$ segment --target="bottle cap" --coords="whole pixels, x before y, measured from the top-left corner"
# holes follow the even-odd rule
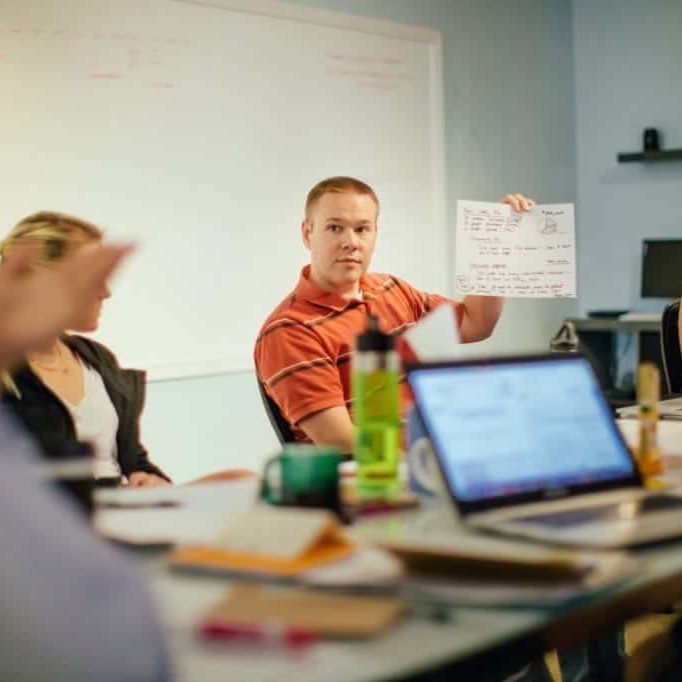
[[[368,313],[367,318],[367,329],[356,337],[356,350],[364,352],[368,351],[381,352],[387,352],[395,350],[395,336],[384,333],[379,329],[377,316]]]

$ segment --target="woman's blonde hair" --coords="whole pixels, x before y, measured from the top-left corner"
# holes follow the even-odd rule
[[[42,211],[33,214],[19,221],[5,238],[0,243],[0,257],[3,259],[19,246],[34,246],[37,251],[36,262],[41,265],[47,265],[63,260],[86,241],[102,239],[103,231],[94,224],[71,215],[56,212]],[[5,371],[0,371],[0,386],[18,396],[18,390],[10,374]]]
[[[102,239],[103,233],[99,227],[85,220],[66,214],[54,212],[42,211],[31,215],[19,221],[0,244],[0,256],[4,257],[10,254],[13,249],[26,245],[34,245],[38,251],[37,260],[39,264],[47,264],[62,260],[85,241]]]

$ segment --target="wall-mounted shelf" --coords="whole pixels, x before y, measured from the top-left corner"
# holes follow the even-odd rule
[[[682,161],[682,149],[672,149],[670,150],[649,151],[639,152],[618,153],[617,159],[619,163],[634,162],[654,162],[680,160]]]

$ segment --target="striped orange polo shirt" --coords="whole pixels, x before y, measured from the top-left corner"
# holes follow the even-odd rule
[[[266,320],[259,333],[254,352],[257,375],[291,427],[298,440],[309,440],[297,425],[303,419],[317,412],[337,406],[346,406],[352,417],[350,361],[356,335],[365,330],[367,313],[377,315],[382,330],[388,333],[399,334],[415,324],[435,306],[447,302],[454,306],[458,326],[461,322],[462,304],[446,297],[418,291],[404,280],[385,274],[366,274],[361,280],[362,300],[348,300],[335,293],[322,290],[309,279],[310,265],[302,270],[296,289],[283,300]]]

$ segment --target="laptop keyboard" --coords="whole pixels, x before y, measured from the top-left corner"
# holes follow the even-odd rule
[[[667,495],[655,495],[632,501],[611,503],[577,509],[568,509],[553,513],[537,514],[515,518],[514,523],[527,523],[557,528],[597,522],[606,522],[629,521],[646,514],[654,512],[682,511],[682,497]]]

